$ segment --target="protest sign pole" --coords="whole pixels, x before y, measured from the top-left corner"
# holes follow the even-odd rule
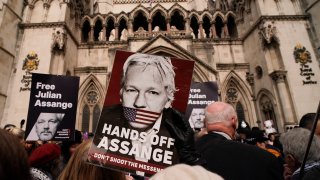
[[[313,126],[310,134],[309,140],[305,154],[302,164],[300,168],[299,180],[302,180],[304,174],[304,170],[308,154],[309,154],[309,152],[311,145],[315,132],[316,127],[318,122],[320,111],[320,100],[319,103],[315,118],[313,122]]]

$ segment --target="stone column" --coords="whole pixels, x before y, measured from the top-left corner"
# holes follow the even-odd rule
[[[44,12],[42,22],[46,22],[47,20],[48,12],[50,5],[48,2],[46,2],[43,4],[44,10]]]
[[[290,125],[295,124],[295,118],[293,108],[291,104],[290,96],[288,91],[286,87],[286,83],[285,83],[287,71],[282,70],[278,70],[271,73],[270,76],[275,82],[277,87],[278,94],[280,101],[284,117],[284,125]]]
[[[115,40],[119,40],[119,23],[115,23]]]
[[[32,12],[33,8],[34,10],[34,5],[28,4],[26,8],[25,9],[24,13],[23,22],[29,23],[30,21],[31,16]]]
[[[129,37],[132,37],[133,35],[133,22],[132,24],[133,20],[131,19],[129,19],[128,22],[128,31]]]
[[[186,18],[185,25],[185,27],[186,35],[190,35],[191,34],[190,27],[190,18]]]
[[[199,23],[198,37],[198,39],[201,39],[205,38],[205,34],[203,34],[203,23],[201,20]]]
[[[210,26],[211,30],[211,37],[209,38],[217,38],[217,36],[215,26],[215,21],[212,21],[211,24],[211,28]]]
[[[225,35],[222,37],[228,38],[229,36],[228,27],[227,26],[227,22],[225,22],[223,28],[223,32],[221,32]]]
[[[148,22],[148,31],[150,35],[152,32],[152,19],[149,19]]]
[[[105,24],[101,25],[103,26],[102,33],[103,31],[103,36],[102,37],[103,41],[104,41],[108,40],[106,38],[106,33],[107,25]]]
[[[167,18],[166,21],[166,27],[168,34],[170,31],[170,18]]]
[[[92,24],[91,27],[89,34],[89,42],[93,42],[94,40],[94,27]]]

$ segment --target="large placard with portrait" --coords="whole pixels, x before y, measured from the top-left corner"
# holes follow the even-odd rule
[[[79,77],[78,77],[33,73],[32,74],[32,79],[29,105],[26,129],[26,140],[31,141],[39,141],[37,140],[46,141],[65,141],[74,140],[74,136],[76,115],[78,95],[79,85]]]
[[[193,82],[191,85],[188,103],[186,114],[185,118],[189,121],[191,128],[195,130],[196,131],[200,131],[202,127],[203,129],[204,127],[204,108],[209,104],[213,102],[218,101],[218,87],[216,82]]]
[[[177,133],[182,135],[191,129],[187,121],[184,120],[183,115],[187,106],[190,86],[194,65],[193,61],[167,57],[122,51],[117,51],[115,57],[114,63],[104,105],[88,156],[88,162],[108,168],[148,177],[165,168],[179,162],[178,151],[176,147]]]

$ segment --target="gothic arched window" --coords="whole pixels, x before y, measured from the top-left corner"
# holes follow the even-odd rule
[[[246,121],[245,118],[245,114],[242,104],[239,102],[237,102],[236,106],[236,110],[238,118],[238,119],[242,121]]]
[[[97,20],[94,27],[94,41],[98,41],[99,39],[99,33],[101,32],[102,28],[102,24],[101,20]]]
[[[199,27],[198,20],[193,16],[191,19],[191,24],[190,25],[194,35],[196,39],[199,38],[198,35],[198,31]]]
[[[165,31],[166,29],[166,22],[165,17],[161,14],[162,13],[158,11],[153,17],[152,20],[152,29],[153,29],[157,26],[159,27],[161,31]]]
[[[90,28],[91,30],[90,25],[90,24],[88,20],[87,20],[83,23],[82,28],[82,42],[88,42],[89,38]]]
[[[224,37],[223,36],[223,32],[224,24],[222,18],[219,16],[217,16],[215,20],[215,25],[216,35],[220,38]]]
[[[227,25],[228,31],[230,38],[237,38],[238,34],[237,31],[236,22],[235,24],[235,19],[231,16],[228,17]]]
[[[180,11],[175,11],[171,17],[170,25],[173,26],[174,26],[179,30],[184,30],[184,23],[185,21],[183,17],[179,12]]]
[[[101,98],[95,86],[93,85],[92,84],[85,94],[84,99],[84,103],[82,111],[82,128],[81,128],[83,132],[94,132],[97,126],[101,111],[101,109],[99,105]]]
[[[89,131],[89,127],[90,113],[89,106],[87,105],[85,105],[83,109],[82,118],[82,130],[83,132],[87,131],[87,132]]]

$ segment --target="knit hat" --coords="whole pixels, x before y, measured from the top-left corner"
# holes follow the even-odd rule
[[[59,158],[60,154],[61,156],[61,151],[59,146],[56,144],[51,143],[47,143],[47,144],[42,145],[37,148],[33,151],[29,157],[29,160],[30,166],[35,167],[40,166],[49,162],[55,159]]]
[[[222,180],[224,179],[220,176],[209,171],[205,169],[201,166],[191,166],[184,164],[176,164],[178,165],[171,166],[157,173],[149,179],[152,180],[165,180],[169,179],[174,180],[181,180],[179,179],[188,180],[199,180],[197,179],[206,180]]]

